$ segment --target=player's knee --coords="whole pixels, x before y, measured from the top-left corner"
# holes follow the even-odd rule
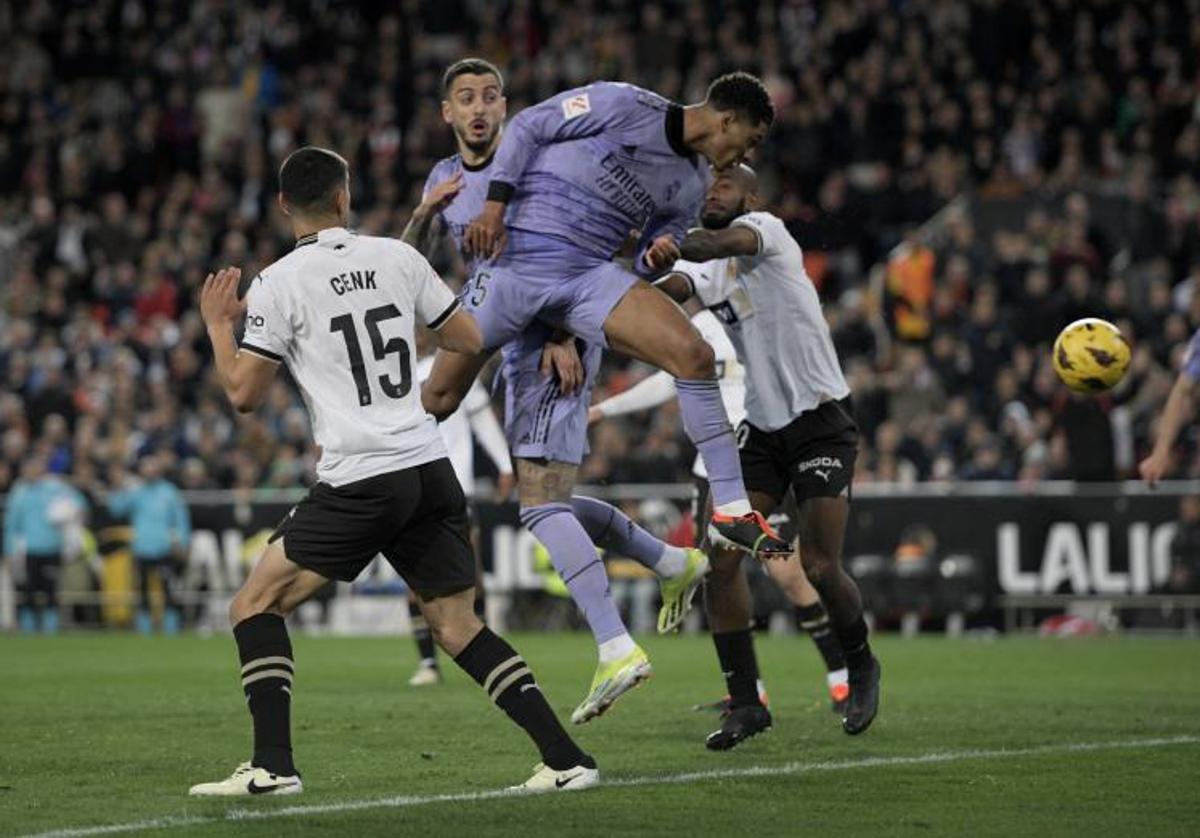
[[[805,545],[800,551],[803,558],[803,569],[809,583],[818,590],[831,582],[841,570],[837,562],[830,554]]]
[[[698,380],[715,378],[716,368],[715,354],[712,346],[693,330],[691,336],[678,355],[677,363],[679,368],[676,374],[678,378]]]

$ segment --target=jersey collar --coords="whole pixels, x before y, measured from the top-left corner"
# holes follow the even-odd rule
[[[301,237],[296,240],[295,249],[308,245],[333,241],[348,238],[354,234],[342,227],[331,227]]]
[[[486,169],[493,161],[495,154],[495,150],[493,153],[475,165],[469,165],[460,153],[460,164],[463,170],[469,172],[477,172]]]
[[[683,109],[681,105],[672,103],[668,107],[665,119],[665,132],[668,143],[674,152],[680,156],[690,159],[694,157],[693,151],[685,144],[683,133],[684,128]]]

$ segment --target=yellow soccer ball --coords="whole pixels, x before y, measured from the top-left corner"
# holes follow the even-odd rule
[[[1052,358],[1054,369],[1061,380],[1073,391],[1088,394],[1102,393],[1114,387],[1123,379],[1131,361],[1131,350],[1128,342],[1116,326],[1100,318],[1083,318],[1070,323],[1059,334],[1054,344]]]

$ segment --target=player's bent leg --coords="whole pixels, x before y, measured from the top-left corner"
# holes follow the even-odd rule
[[[283,539],[269,544],[230,606],[230,616],[241,663],[242,684],[253,720],[254,734],[254,752],[251,760],[242,764],[225,780],[193,786],[189,793],[196,796],[225,796],[294,794],[302,791],[302,783],[293,761],[290,733],[290,704],[295,664],[284,617],[329,581],[319,574],[301,567],[287,559]]]
[[[452,415],[458,408],[470,387],[493,353],[489,349],[472,356],[443,350],[438,350],[430,375],[422,386],[421,397],[423,408],[440,421]]]
[[[649,678],[653,672],[646,654],[631,638],[612,599],[606,570],[587,533],[573,513],[570,501],[578,466],[550,461],[537,462],[518,458],[517,467],[522,522],[546,548],[555,567],[587,621],[598,645],[599,663],[587,695],[572,715],[572,721],[581,724],[602,715],[623,695]]]
[[[870,726],[878,711],[881,670],[879,662],[872,653],[868,641],[868,628],[864,619],[861,594],[855,582],[842,568],[841,557],[849,505],[846,497],[812,497],[800,504],[800,552],[805,572],[828,611],[831,624],[845,656],[850,693],[843,720],[843,730],[852,735],[862,733]]]
[[[513,789],[525,791],[549,791],[583,789],[599,782],[599,773],[594,759],[580,749],[563,728],[540,689],[528,664],[508,643],[481,623],[473,612],[474,588],[468,588],[437,594],[419,592],[432,631],[439,644],[484,690],[490,699],[527,733],[539,750],[541,761],[531,778]]]
[[[598,499],[576,495],[571,498],[572,510],[596,547],[636,560],[659,576],[662,601],[657,626],[658,632],[663,634],[677,630],[691,609],[693,599],[708,570],[708,559],[702,550],[668,545],[645,530],[616,507]]]

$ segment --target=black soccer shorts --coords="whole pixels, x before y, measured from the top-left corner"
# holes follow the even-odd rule
[[[378,553],[382,555],[423,599],[464,590],[476,584],[476,564],[469,537],[468,515],[465,496],[448,459],[443,458],[418,466],[382,474],[337,487],[318,482],[280,524],[269,541],[282,539],[286,555],[292,562],[326,577],[346,581],[354,580]]]
[[[791,488],[794,493],[796,503],[801,504],[809,498],[849,496],[857,457],[859,432],[847,398],[840,401],[828,401],[811,411],[806,412],[785,427],[775,431],[763,431],[744,421],[737,429],[741,466],[747,490],[765,493],[781,503]]]

